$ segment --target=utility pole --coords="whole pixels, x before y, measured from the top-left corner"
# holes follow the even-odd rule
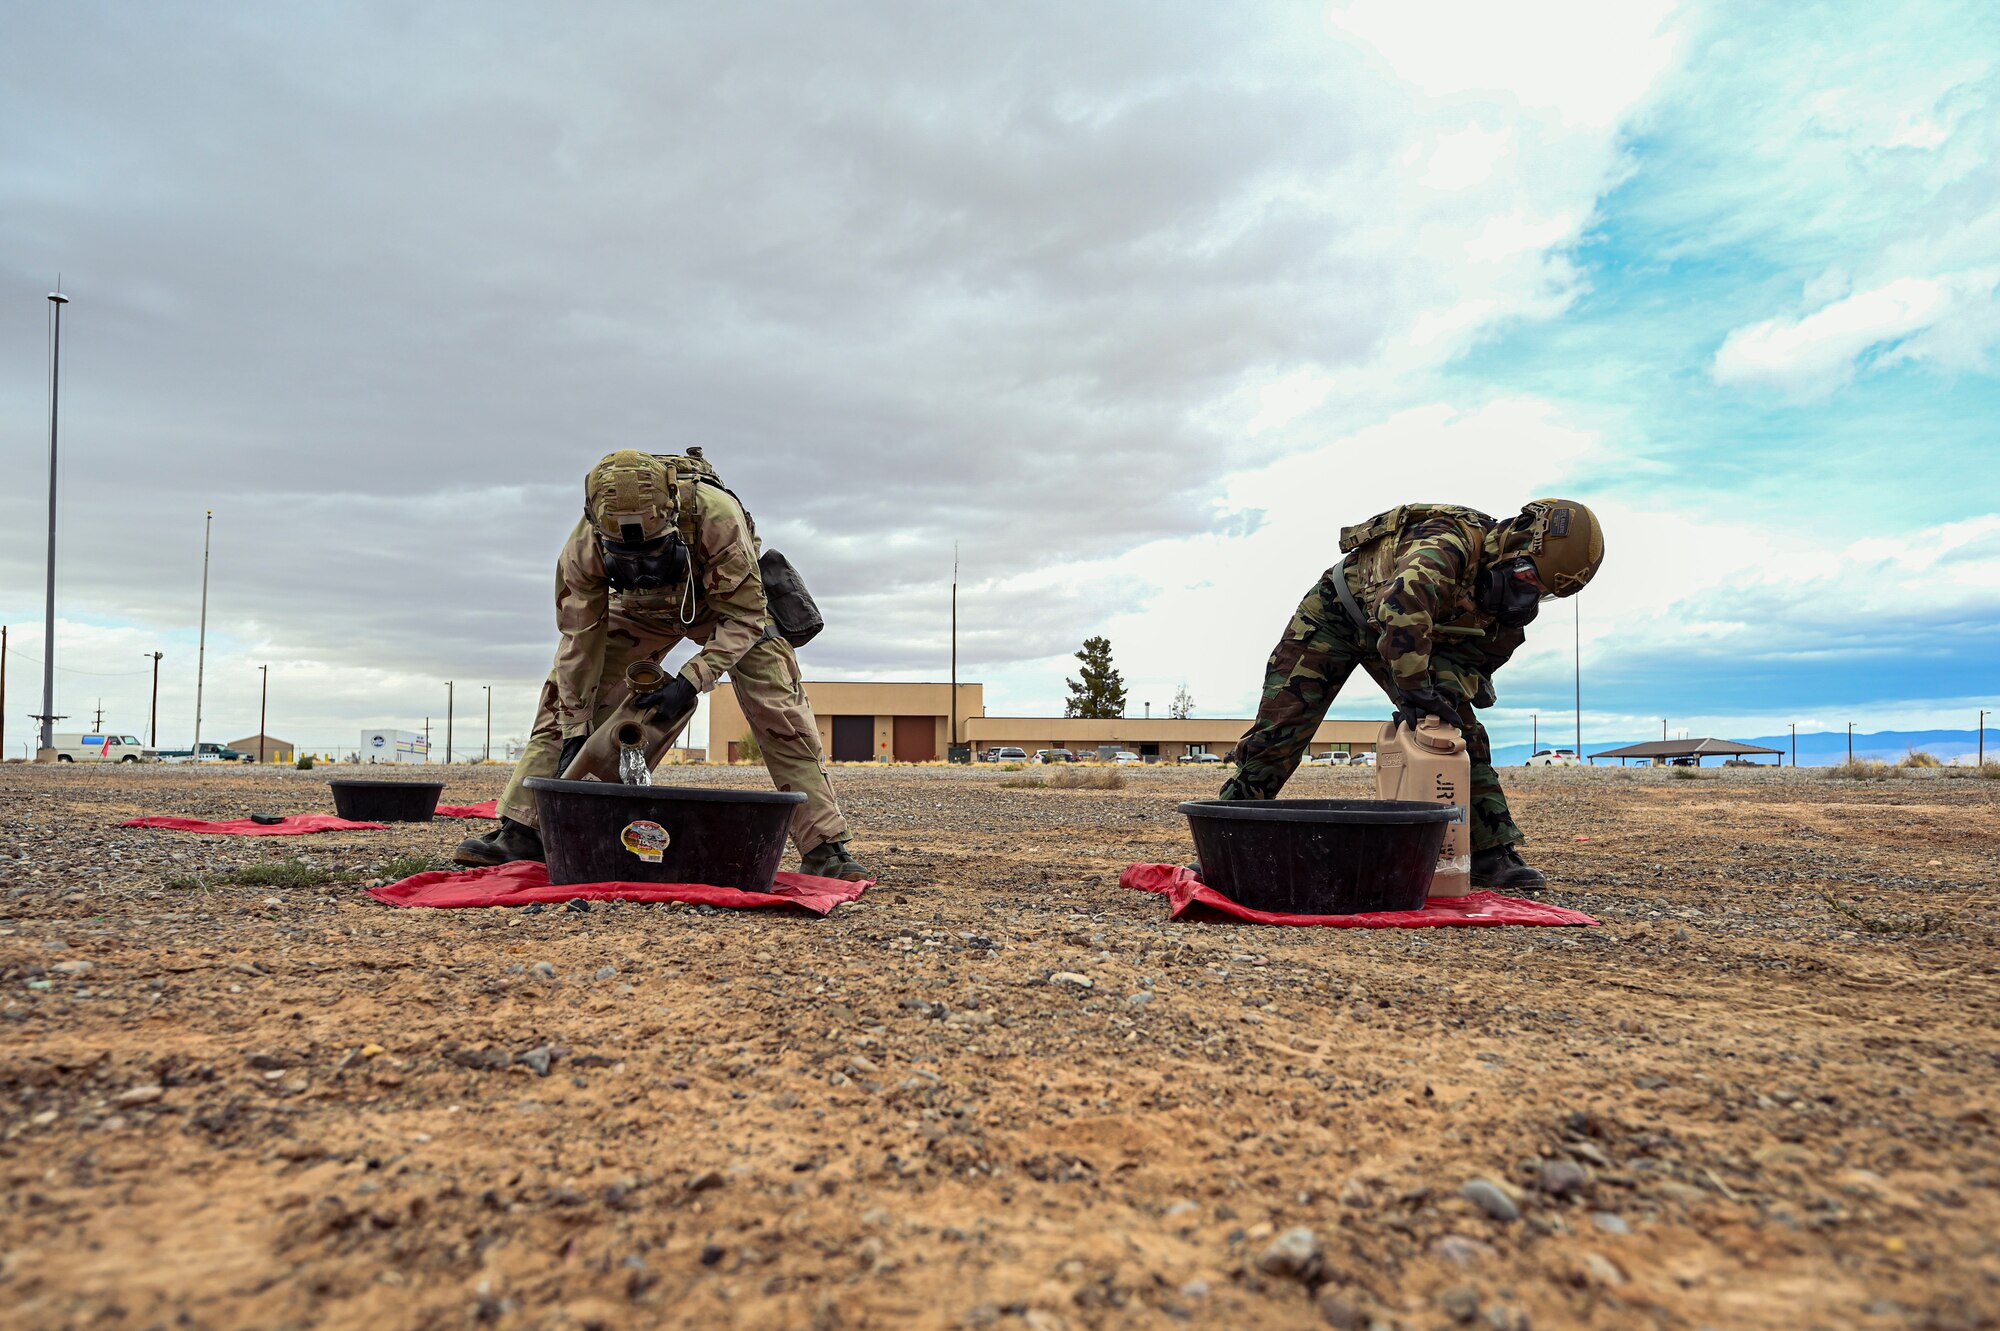
[[[430,761],[430,747],[431,729],[430,718],[426,716],[424,724],[425,754],[425,761],[427,765]]]
[[[101,733],[103,729],[102,723],[103,709],[100,697],[94,710],[94,722],[93,727],[94,731]]]
[[[157,710],[159,671],[159,663],[164,653],[156,651],[149,654],[153,662],[153,672],[150,717],[150,728],[149,745],[157,749]]]
[[[0,624],[0,762],[5,760],[5,699],[8,627]]]
[[[190,759],[198,766],[202,760],[200,741],[205,673],[205,636],[210,554],[213,513],[211,508],[206,514],[204,534],[204,552],[198,649],[197,693],[194,741]]]
[[[947,751],[947,761],[951,760],[958,743],[959,726],[958,715],[957,630],[957,600],[959,559],[958,546],[955,542],[950,601],[950,697],[951,720]]]
[[[1790,727],[1791,737],[1791,766],[1796,770],[1797,764],[1796,723],[1791,723]]]
[[[1980,709],[1977,733],[1978,757],[1978,764],[1983,770],[1984,764],[1984,717],[1987,713],[1986,709]],[[4,670],[0,667],[0,700],[4,700]],[[4,643],[4,630],[0,630],[0,643]],[[0,652],[0,660],[4,660],[4,654]]]
[[[1538,713],[1531,713],[1531,754],[1539,751],[1538,730]]]
[[[486,694],[486,718],[485,735],[482,750],[482,764],[490,760],[491,725],[492,711],[491,684],[483,686]]]
[[[268,664],[260,667],[261,676],[260,699],[260,714],[258,740],[258,754],[257,761],[260,766],[265,763],[268,688]]]
[[[1572,596],[1573,614],[1573,670],[1575,686],[1575,735],[1576,753],[1579,761],[1583,761],[1583,747],[1581,741],[1581,697],[1580,674],[1580,607]]]
[[[1850,722],[1847,725],[1847,761],[1850,765],[1854,762],[1853,755],[1853,743],[1852,745],[1854,723]]]
[[[453,750],[454,691],[455,687],[454,681],[448,681],[447,720],[446,765],[451,765]]]
[[[1662,717],[1662,741],[1665,742],[1668,738],[1668,720]]]
[[[53,680],[55,656],[55,584],[57,504],[60,335],[62,309],[70,300],[60,292],[60,275],[56,291],[47,295],[52,307],[51,380],[49,419],[49,482],[43,697],[40,719],[40,750],[52,750],[53,724],[59,718],[53,712]]]

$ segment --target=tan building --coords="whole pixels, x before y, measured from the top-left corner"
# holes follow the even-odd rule
[[[293,742],[267,735],[259,736],[254,734],[246,738],[230,741],[226,747],[248,754],[255,760],[259,752],[260,738],[262,743],[263,761],[267,763],[292,763],[296,757],[296,746]]]
[[[804,683],[819,728],[823,750],[831,761],[943,761],[949,741],[952,686],[948,683],[874,683],[831,681]],[[728,681],[711,692],[708,753],[717,761],[744,762],[750,730]],[[983,710],[983,685],[961,683],[957,689],[961,743],[969,720]]]
[[[1038,749],[1067,749],[1081,757],[1093,757],[1105,746],[1132,753],[1147,761],[1172,762],[1196,752],[1227,756],[1250,725],[1250,718],[1116,718],[1112,719],[981,717],[967,723],[966,732],[977,757],[996,747],[1019,747],[1031,755]],[[1311,754],[1373,751],[1382,720],[1327,720],[1319,726],[1308,749]]]
[[[959,743],[969,745],[976,757],[1000,747],[1018,747],[1031,754],[1038,749],[1067,748],[1081,757],[1093,757],[1101,746],[1130,751],[1149,761],[1172,762],[1187,754],[1203,752],[1226,756],[1250,724],[1249,718],[1121,718],[1104,720],[985,716],[981,684],[959,685]],[[944,683],[807,682],[804,686],[819,726],[823,748],[832,761],[939,761],[945,757],[949,737],[951,685]],[[749,728],[727,681],[712,692],[708,751],[716,761],[745,762]],[[1311,753],[1372,751],[1387,707],[1380,719],[1323,721],[1310,746]]]

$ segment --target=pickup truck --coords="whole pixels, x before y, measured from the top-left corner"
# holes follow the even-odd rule
[[[218,743],[204,742],[200,746],[202,761],[241,762],[255,762],[255,755],[230,748]],[[173,750],[158,750],[157,757],[161,760],[171,762],[193,762],[193,749]]]

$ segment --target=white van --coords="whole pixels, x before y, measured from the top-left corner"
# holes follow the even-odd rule
[[[60,733],[52,735],[52,745],[58,762],[139,762],[152,756],[137,736],[102,732],[89,734],[77,733]]]

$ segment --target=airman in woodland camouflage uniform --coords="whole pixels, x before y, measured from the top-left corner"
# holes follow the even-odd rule
[[[1306,596],[1270,658],[1258,716],[1235,750],[1238,771],[1221,792],[1224,799],[1274,799],[1296,768],[1329,706],[1357,665],[1369,673],[1413,724],[1425,713],[1461,728],[1471,762],[1472,881],[1478,886],[1532,891],[1547,885],[1543,875],[1525,863],[1515,847],[1526,838],[1513,819],[1491,760],[1490,738],[1473,711],[1496,701],[1490,676],[1519,648],[1543,598],[1573,595],[1591,579],[1602,560],[1602,531],[1591,509],[1571,500],[1532,501],[1516,516],[1498,520],[1466,507],[1406,504],[1342,532],[1340,548],[1347,558],[1327,571]]]
[[[701,644],[701,651],[661,687],[634,700],[663,719],[681,717],[727,673],[777,789],[805,793],[789,828],[806,873],[857,881],[869,876],[845,847],[849,832],[826,771],[817,725],[804,692],[793,647],[779,634],[767,605],[754,522],[695,449],[686,457],[623,451],[605,456],[585,480],[585,511],[559,556],[555,588],[556,618],[561,637],[553,669],[542,690],[530,738],[498,806],[503,819],[495,831],[463,842],[453,858],[475,866],[543,857],[535,797],[523,784],[528,777],[557,775],[567,768],[597,725],[626,699],[625,668],[636,659],[659,661],[684,638]],[[649,766],[658,764],[674,735],[661,732],[647,754]]]

